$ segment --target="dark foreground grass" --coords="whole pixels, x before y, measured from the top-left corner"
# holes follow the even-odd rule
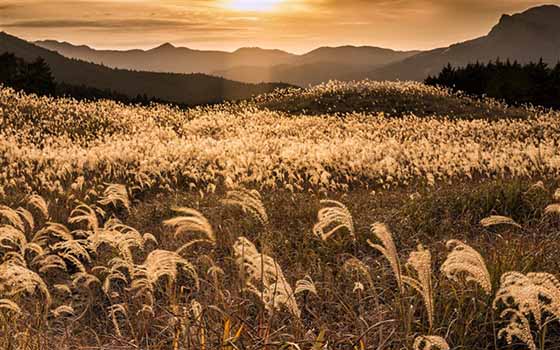
[[[411,349],[415,336],[430,334],[445,337],[453,349],[522,349],[526,347],[507,346],[496,334],[504,324],[499,317],[501,309],[492,310],[493,296],[486,296],[478,287],[449,281],[438,271],[447,253],[445,242],[450,239],[463,240],[480,252],[485,259],[493,281],[493,293],[499,286],[500,276],[507,271],[559,273],[560,269],[560,220],[544,214],[544,207],[553,202],[552,194],[557,184],[549,181],[544,188],[525,181],[512,180],[457,184],[429,189],[397,189],[375,193],[359,190],[344,194],[294,194],[287,192],[262,193],[271,223],[266,228],[240,210],[219,204],[224,193],[204,195],[190,193],[145,195],[134,203],[130,213],[122,210],[115,212],[124,222],[143,232],[152,232],[159,242],[158,249],[174,250],[181,244],[161,222],[174,216],[173,207],[189,207],[197,209],[207,217],[217,234],[217,246],[213,249],[201,247],[189,253],[188,258],[197,268],[202,280],[200,289],[194,289],[191,281],[181,276],[174,286],[163,284],[158,292],[153,316],[142,313],[129,314],[118,335],[106,310],[111,303],[95,285],[84,296],[96,302],[80,318],[44,319],[32,306],[17,320],[0,311],[0,349],[275,349],[296,349],[296,344],[302,349],[393,349]],[[296,297],[303,314],[298,321],[285,311],[267,312],[256,296],[247,292],[233,257],[232,245],[239,236],[244,236],[256,244],[258,250],[275,258],[291,285],[308,275],[315,283],[318,294],[303,293]],[[403,266],[410,252],[420,243],[431,251],[435,308],[434,323],[430,330],[422,300],[412,289],[399,295],[394,277],[386,260],[367,244],[367,239],[375,240],[368,227],[375,222],[384,222],[392,230]],[[311,233],[323,198],[334,199],[346,204],[353,215],[357,239],[353,241],[346,230],[340,231],[325,242]],[[478,222],[488,215],[506,215],[516,220],[523,228],[504,226],[493,228],[482,228]],[[560,342],[560,325],[557,321],[549,324],[543,341],[538,343],[541,349],[555,349]],[[342,267],[349,258],[357,258],[368,267],[369,276]],[[201,314],[194,316],[188,311],[194,298],[201,306]],[[212,265],[220,266],[224,273],[215,275],[206,273]],[[53,220],[64,221],[68,213],[60,208]],[[357,281],[364,286],[363,290],[354,288]],[[140,262],[143,254],[136,251]]]

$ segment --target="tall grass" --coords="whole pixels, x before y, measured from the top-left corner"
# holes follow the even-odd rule
[[[362,258],[350,257],[338,266],[317,257],[310,269],[303,266],[294,273],[292,266],[282,264],[283,258],[276,246],[272,251],[267,241],[260,242],[260,249],[246,237],[239,235],[232,246],[220,238],[220,233],[199,210],[184,208],[174,210],[180,215],[162,221],[160,239],[150,234],[143,234],[119,220],[116,213],[127,216],[134,206],[123,212],[117,210],[113,202],[101,199],[92,204],[78,202],[61,224],[50,221],[53,205],[36,195],[23,202],[31,210],[13,209],[6,205],[2,210],[0,282],[0,314],[4,322],[3,344],[14,344],[30,349],[43,348],[39,342],[23,342],[15,335],[19,332],[40,332],[41,336],[60,338],[62,328],[79,335],[78,325],[92,327],[97,334],[111,334],[113,341],[151,348],[211,348],[218,345],[228,347],[243,344],[256,347],[312,348],[320,335],[310,326],[328,319],[339,312],[364,318],[347,337],[356,349],[367,348],[379,340],[387,350],[397,343],[417,349],[449,349],[465,344],[481,344],[479,337],[489,341],[485,345],[501,348],[507,344],[524,343],[529,349],[546,349],[556,338],[560,316],[560,284],[553,273],[507,271],[515,266],[493,266],[500,263],[495,256],[486,259],[473,247],[453,238],[447,242],[448,253],[429,250],[421,245],[411,251],[405,265],[400,265],[406,256],[404,246],[398,249],[388,225],[377,222],[371,226],[371,233],[381,244],[374,243],[354,220],[349,207],[338,201],[335,208],[344,208],[344,223],[352,222],[357,244],[364,245],[356,251],[354,246],[336,246],[347,254],[358,254]],[[491,330],[471,339],[454,332],[454,328],[489,329],[475,322],[491,322]],[[325,326],[324,345],[332,335],[340,343],[339,324],[332,319]],[[299,235],[299,240],[310,240],[318,253],[326,243],[323,238],[312,234],[313,225],[309,225],[309,236]],[[448,313],[445,303],[469,312],[473,315],[462,320]],[[380,279],[384,263],[371,263],[378,258],[386,259],[394,282]],[[176,240],[167,248],[158,247],[165,232]],[[339,273],[338,281],[329,280],[329,274],[322,276],[321,271]],[[343,284],[355,274],[359,277],[354,286]],[[499,281],[493,273],[497,268],[504,270]],[[492,308],[496,310],[495,319],[485,317]],[[266,212],[261,196],[257,205]],[[31,329],[25,319],[34,318]],[[355,241],[350,235],[338,238]],[[253,222],[263,230],[261,220]],[[224,329],[215,331],[218,323]],[[80,344],[91,344],[86,338]],[[378,319],[370,324],[373,315]]]

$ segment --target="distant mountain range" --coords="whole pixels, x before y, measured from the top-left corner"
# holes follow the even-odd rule
[[[504,15],[486,36],[445,47],[427,51],[397,51],[375,47],[363,46],[323,47],[299,56],[279,50],[268,50],[257,48],[243,48],[233,52],[192,50],[188,48],[174,46],[168,43],[150,50],[130,50],[126,51],[100,50],[50,40],[36,42],[33,55],[40,47],[55,51],[67,57],[95,63],[114,68],[146,71],[176,73],[203,73],[248,83],[281,82],[302,86],[319,83],[333,79],[348,80],[369,78],[376,80],[423,80],[429,75],[436,75],[446,64],[461,66],[478,61],[485,62],[499,58],[503,60],[509,59],[525,63],[543,58],[545,62],[555,64],[560,58],[560,7],[553,5],[544,5],[513,15]],[[190,75],[165,74],[151,75],[147,73],[127,72],[81,63],[91,83],[98,83],[97,71],[107,74],[127,76],[127,82],[122,82],[122,88],[135,91],[144,90],[155,95],[162,88],[168,98],[185,99],[188,93],[208,95],[216,85],[221,86],[218,90],[221,94],[239,94],[234,87],[236,83],[200,74]],[[186,80],[207,80],[207,88],[189,90],[173,89],[163,86],[170,81],[180,81],[186,87],[191,86]],[[241,91],[261,91],[273,87],[266,85],[245,85]],[[63,69],[56,69],[56,74],[72,80],[74,73],[65,73]],[[50,60],[61,61],[61,55]],[[151,81],[162,82],[155,87]]]
[[[499,21],[486,36],[453,45],[424,52],[398,62],[373,70],[366,75],[360,74],[354,75],[354,78],[367,78],[382,80],[423,80],[429,75],[435,75],[446,65],[450,63],[455,66],[461,66],[478,61],[485,62],[499,58],[505,61],[506,59],[515,60],[521,63],[537,62],[540,58],[550,64],[556,64],[560,58],[560,7],[553,5],[545,5],[532,8],[524,12],[513,15],[503,15]]]
[[[96,50],[86,46],[76,46],[66,42],[48,40],[34,42],[38,46],[55,51],[67,57],[105,65],[114,68],[161,72],[184,73],[202,73],[220,76],[230,79],[253,83],[280,81],[301,86],[318,83],[330,79],[343,79],[351,74],[368,71],[415,55],[420,51],[403,52],[369,46],[359,47],[352,46],[336,47],[323,47],[302,55],[297,55],[278,50],[268,50],[257,48],[242,48],[234,52],[192,50],[184,47],[176,47],[168,43],[149,50],[129,50],[125,51],[105,50]]]
[[[109,89],[132,97],[143,95],[167,101],[190,105],[215,103],[229,100],[244,99],[254,95],[272,91],[277,88],[289,86],[285,84],[276,84],[272,83],[254,84],[242,83],[204,74],[183,74],[148,72],[116,69],[63,56],[56,52],[38,46],[1,31],[0,36],[0,54],[9,52],[28,61],[32,61],[39,57],[43,58],[50,67],[54,76],[57,81],[75,85],[82,85],[99,89]],[[157,60],[157,55],[153,59]]]

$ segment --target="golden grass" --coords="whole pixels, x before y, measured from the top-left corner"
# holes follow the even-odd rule
[[[0,347],[36,350],[52,347],[52,342],[64,349],[87,347],[165,349],[306,349],[347,348],[352,350],[406,348],[420,349],[483,348],[509,349],[521,343],[531,349],[545,349],[558,339],[560,312],[560,286],[554,270],[557,245],[553,236],[557,219],[539,215],[559,213],[560,192],[547,192],[559,167],[556,143],[560,126],[557,112],[535,112],[524,120],[454,120],[445,116],[392,118],[361,113],[341,115],[293,115],[261,109],[264,100],[183,111],[164,106],[132,107],[106,102],[88,103],[40,98],[1,88],[0,93],[0,329]],[[472,183],[489,179],[503,180],[513,177],[541,181],[522,193],[536,192],[550,200],[548,207],[516,200],[485,204],[483,214],[455,203],[430,212],[450,220],[429,219],[417,229],[412,215],[395,207],[423,201],[425,184],[437,195],[442,183],[475,179]],[[382,88],[394,95],[406,90],[418,100],[424,95],[447,97],[444,92],[412,84],[386,85],[358,84],[329,84],[307,91],[306,99],[344,92],[369,94]],[[362,207],[349,189],[367,190],[369,201],[394,199],[402,189],[404,199],[386,211]],[[282,201],[273,202],[262,190],[279,190]],[[247,221],[223,207],[236,207],[255,220]],[[527,206],[531,216],[514,215],[515,206]],[[485,228],[500,225],[500,234],[489,233]],[[189,201],[179,199],[188,189]],[[460,219],[444,213],[461,212]],[[383,191],[398,187],[395,193]]]

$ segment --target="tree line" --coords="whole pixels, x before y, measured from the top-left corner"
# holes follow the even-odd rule
[[[436,85],[450,88],[456,91],[462,91],[470,95],[487,96],[503,101],[511,105],[523,105],[527,104],[549,108],[560,109],[560,61],[553,68],[542,60],[525,64],[497,59],[486,64],[478,62],[461,67],[453,67],[450,63],[436,76],[429,76],[424,82],[429,85]]]
[[[92,100],[107,99],[129,104],[140,104],[145,105],[155,102],[165,102],[165,101],[150,97],[145,94],[133,97],[108,89],[104,90],[83,85],[74,85],[56,81],[49,66],[43,58],[39,57],[34,62],[29,62],[19,57],[12,53],[5,53],[0,56],[0,84],[9,87],[29,93],[36,94],[40,96],[65,97],[70,97],[80,100]]]

